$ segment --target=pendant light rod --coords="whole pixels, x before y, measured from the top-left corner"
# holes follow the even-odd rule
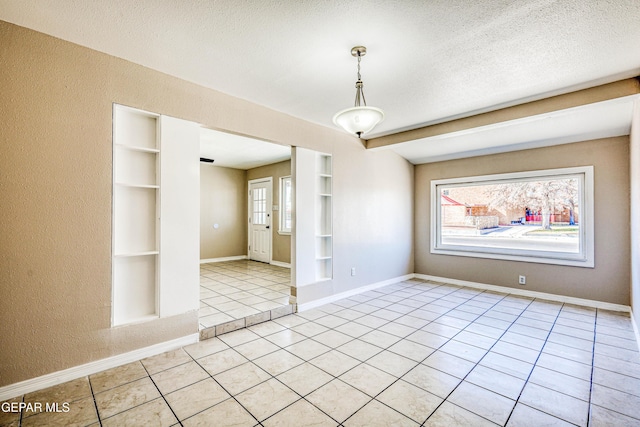
[[[354,106],[357,107],[361,106],[361,101],[364,106],[366,106],[366,100],[364,96],[363,85],[361,74],[361,59],[366,53],[366,47],[362,46],[357,46],[351,49],[352,56],[357,57],[357,79],[355,87],[356,87],[356,94]]]

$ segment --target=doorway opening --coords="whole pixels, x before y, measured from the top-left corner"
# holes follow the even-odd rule
[[[200,299],[199,322],[201,330],[224,324],[236,320],[253,316],[260,317],[264,312],[289,306],[291,281],[291,232],[281,227],[280,215],[282,211],[279,183],[282,177],[291,177],[291,147],[219,131],[201,128],[201,156],[214,162],[200,162],[201,196],[200,242]]]

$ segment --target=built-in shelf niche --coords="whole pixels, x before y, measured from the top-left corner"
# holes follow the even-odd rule
[[[295,200],[294,217],[295,225],[292,244],[293,269],[292,274],[294,286],[299,288],[327,281],[333,279],[334,267],[333,258],[334,254],[333,215],[333,179],[332,155],[300,147],[293,147],[292,152],[293,184],[293,191]]]
[[[316,189],[315,240],[315,272],[317,281],[332,279],[333,273],[332,250],[333,244],[332,209],[332,159],[331,155],[320,153],[316,153],[316,165],[315,169],[316,181]]]
[[[112,322],[114,326],[156,318],[158,314],[159,197],[159,152],[159,115],[117,105],[115,104],[113,122],[113,251]]]

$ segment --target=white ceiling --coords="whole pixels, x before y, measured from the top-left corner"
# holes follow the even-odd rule
[[[361,62],[367,103],[385,110],[386,118],[367,138],[376,137],[626,78],[640,75],[640,0],[327,0],[253,0],[136,0],[0,0],[0,19],[56,36],[271,108],[331,128],[334,112],[352,105],[355,93],[356,61],[350,54],[351,46],[367,45],[368,53]]]
[[[261,141],[255,139],[233,134],[209,129],[205,128],[201,128],[200,137],[200,156],[206,158],[214,160],[213,166],[221,166],[245,170],[290,159],[291,157],[291,151],[290,147]]]

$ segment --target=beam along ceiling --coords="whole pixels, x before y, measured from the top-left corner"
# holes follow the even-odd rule
[[[362,72],[367,102],[384,110],[387,118],[366,138],[381,136],[635,76],[640,75],[640,0],[532,0],[515,2],[511,0],[441,0],[293,1],[271,0],[252,1],[86,0],[0,0],[0,19],[58,37],[325,126],[333,128],[332,114],[353,104],[356,63],[349,50],[356,45],[365,45],[369,51],[362,61]]]

